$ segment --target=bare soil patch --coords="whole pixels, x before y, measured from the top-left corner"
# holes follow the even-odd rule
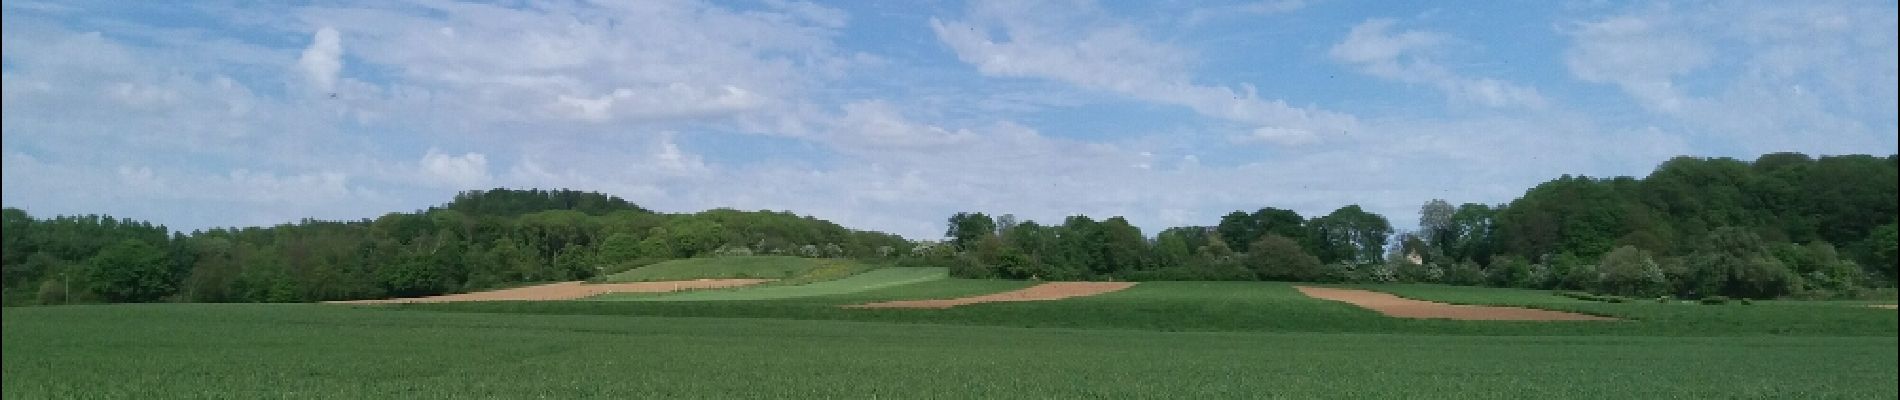
[[[724,288],[751,285],[771,281],[770,279],[700,279],[696,280],[600,284],[591,284],[578,281],[563,282],[489,291],[424,297],[370,300],[334,301],[326,303],[355,304],[420,303],[478,301],[536,301],[571,300],[609,293],[646,293],[701,289]]]
[[[1364,290],[1295,286],[1301,293],[1314,298],[1343,302],[1379,312],[1389,317],[1423,319],[1534,321],[1599,321],[1618,320],[1610,317],[1528,308],[1492,306],[1458,305],[1402,298],[1391,294]]]
[[[1049,282],[1030,287],[1012,291],[976,296],[952,299],[914,300],[890,301],[843,306],[847,308],[918,308],[941,309],[971,304],[994,302],[1045,301],[1102,294],[1121,290],[1134,286],[1133,282]]]
[[[1871,305],[1868,307],[1878,308],[1882,308],[1891,310],[1900,309],[1900,305],[1887,304],[1885,305]]]

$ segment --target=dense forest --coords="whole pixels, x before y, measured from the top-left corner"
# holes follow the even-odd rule
[[[1420,207],[1417,229],[1397,230],[1386,218],[1351,205],[1308,219],[1293,211],[1269,207],[1226,214],[1215,225],[1168,228],[1150,240],[1119,216],[1100,221],[1076,215],[1049,227],[1006,215],[994,218],[981,213],[959,213],[948,218],[947,242],[903,263],[950,266],[957,276],[1063,280],[1269,280],[1331,282],[1414,282],[1578,290],[1628,296],[1735,297],[1853,297],[1866,287],[1893,287],[1896,282],[1896,218],[1900,204],[1895,158],[1857,155],[1814,158],[1796,153],[1775,153],[1750,162],[1732,159],[1680,157],[1667,161],[1645,178],[1597,178],[1566,176],[1538,185],[1508,204],[1492,205],[1429,200]]]
[[[1896,282],[1896,219],[1900,206],[1896,156],[1812,156],[1776,152],[1751,161],[1682,157],[1667,161],[1646,177],[1591,178],[1566,176],[1538,185],[1507,205],[1459,204],[1436,198],[1421,205],[1416,229],[1395,228],[1385,217],[1351,204],[1314,218],[1274,207],[1228,213],[1212,225],[1168,228],[1150,237],[1121,217],[1069,216],[1056,225],[967,211],[950,216],[944,241],[910,241],[892,234],[847,229],[831,222],[784,212],[718,209],[692,214],[658,214],[616,197],[591,192],[500,189],[464,192],[443,206],[355,221],[305,221],[277,226],[171,232],[163,226],[102,216],[59,216],[41,220],[9,207],[0,218],[4,298],[7,305],[97,302],[289,302],[429,295],[543,281],[583,279],[668,259],[736,254],[782,254],[806,257],[846,257],[917,266],[944,266],[960,277],[1059,280],[1273,280],[1327,282],[1415,282],[1581,290],[1632,296],[1851,297],[1868,287],[1893,287]]]
[[[290,302],[431,295],[532,282],[583,279],[667,259],[730,254],[786,254],[813,257],[879,258],[909,250],[910,243],[895,235],[851,230],[826,221],[780,212],[719,209],[693,214],[656,214],[616,197],[587,192],[497,189],[459,193],[449,204],[412,213],[392,213],[367,221],[305,221],[277,226],[170,233],[162,226],[98,216],[33,218],[20,209],[4,209],[4,285],[6,304],[180,301],[207,302]]]

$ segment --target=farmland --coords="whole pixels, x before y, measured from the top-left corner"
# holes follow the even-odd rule
[[[849,261],[779,257],[726,257],[668,261],[619,273],[606,280],[645,283],[574,285],[578,287],[709,282],[700,279],[773,278],[764,284],[663,293],[610,293],[577,300],[391,304],[234,304],[86,305],[5,309],[5,398],[86,397],[123,398],[659,397],[666,398],[1168,397],[1411,398],[1801,397],[1892,398],[1900,370],[1900,315],[1862,301],[1770,301],[1714,305],[1675,301],[1592,302],[1547,291],[1418,284],[1329,285],[1279,282],[1144,282],[1103,293],[1059,300],[968,304],[946,309],[853,308],[865,304],[993,296],[1043,285],[1033,281],[951,278],[943,267],[882,267]],[[1352,304],[1309,297],[1299,287],[1368,290],[1413,301],[1524,307],[1606,317],[1610,321],[1469,321],[1395,318]]]
[[[943,268],[881,268],[839,279],[796,285],[783,285],[754,288],[697,291],[672,294],[609,294],[595,297],[590,300],[623,301],[717,301],[740,300],[769,300],[847,294],[945,279],[949,275]]]
[[[1121,291],[1057,301],[976,304],[939,310],[841,308],[874,301],[959,298],[1026,288],[1035,282],[945,278],[940,268],[883,268],[835,280],[578,301],[521,301],[388,305],[99,305],[5,309],[5,398],[86,397],[125,398],[208,397],[254,398],[523,397],[811,398],[828,397],[1246,397],[1453,398],[1794,397],[1891,398],[1896,389],[1896,313],[1849,303],[1766,302],[1750,305],[1586,302],[1542,291],[1421,285],[1349,285],[1417,299],[1454,303],[1528,306],[1610,316],[1625,320],[1544,322],[1393,319],[1349,304],[1304,297],[1292,284],[1271,282],[1145,282]]]
[[[834,279],[855,274],[869,267],[849,260],[819,259],[779,256],[733,256],[729,257],[680,259],[666,261],[599,278],[600,282],[639,282],[696,279],[746,278],[794,280],[798,283]]]
[[[120,305],[6,309],[4,330],[6,398],[90,397],[97,398],[232,398],[551,397],[782,398],[1067,397],[1512,398],[1797,397],[1890,398],[1895,392],[1896,348],[1889,311],[1884,334],[1795,337],[1752,335],[1721,337],[1437,335],[1388,333],[1163,332],[1139,329],[1027,329],[1014,327],[740,318],[681,318],[607,315],[547,315],[398,311],[387,308],[320,305]],[[1037,317],[1061,319],[1069,309],[1035,311]],[[973,306],[1016,308],[1056,305],[1051,302]],[[1147,298],[1185,293],[1165,290]],[[1315,316],[1294,314],[1298,322]]]
[[[941,310],[857,310],[838,307],[875,301],[952,298],[1021,289],[1033,282],[954,278],[847,294],[762,301],[628,302],[588,301],[562,302],[496,302],[400,305],[397,310],[535,314],[581,314],[666,317],[718,317],[835,320],[1057,328],[1118,329],[1177,331],[1317,333],[1382,333],[1557,336],[1726,336],[1765,335],[1826,336],[1893,336],[1896,332],[1896,313],[1848,304],[1812,305],[1800,302],[1765,302],[1752,305],[1705,306],[1696,304],[1618,303],[1585,302],[1540,291],[1423,285],[1357,285],[1353,287],[1387,290],[1402,296],[1453,303],[1525,306],[1623,318],[1614,322],[1551,322],[1418,320],[1391,318],[1350,305],[1306,297],[1284,282],[1148,282],[1113,293],[1048,302],[982,304]]]

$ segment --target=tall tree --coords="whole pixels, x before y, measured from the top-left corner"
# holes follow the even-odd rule
[[[1115,216],[1103,221],[1099,226],[1102,233],[1101,262],[1097,269],[1098,273],[1113,274],[1145,269],[1149,263],[1147,255],[1151,252],[1145,238],[1137,227],[1133,226],[1121,216]]]
[[[1215,230],[1229,248],[1235,251],[1245,251],[1252,241],[1257,240],[1261,233],[1253,215],[1240,211],[1235,211],[1222,216]]]
[[[1453,220],[1456,210],[1451,204],[1442,199],[1432,199],[1421,206],[1419,214],[1419,229],[1416,233],[1426,244],[1428,250],[1420,253],[1430,262],[1443,255],[1447,255],[1458,235],[1457,228]]]
[[[1495,231],[1493,222],[1494,210],[1485,204],[1467,203],[1459,206],[1450,217],[1450,233],[1452,237],[1446,243],[1446,255],[1454,260],[1475,262],[1479,264],[1488,265],[1494,249],[1493,244]]]
[[[951,238],[953,245],[960,249],[967,250],[979,240],[996,232],[996,223],[988,215],[978,212],[974,213],[960,212],[951,216],[948,221],[947,237]]]
[[[1349,205],[1340,208],[1325,216],[1316,218],[1309,223],[1314,236],[1323,239],[1316,256],[1328,263],[1344,261],[1359,264],[1367,264],[1381,262],[1388,238],[1393,234],[1393,228],[1384,217],[1364,210],[1359,205]]]
[[[89,290],[109,302],[147,302],[156,301],[175,292],[177,288],[177,278],[171,262],[162,249],[149,243],[134,239],[125,239],[103,249],[88,261],[88,281],[91,285]]]

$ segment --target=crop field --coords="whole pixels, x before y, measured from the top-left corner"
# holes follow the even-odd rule
[[[946,279],[848,294],[763,301],[647,302],[574,301],[568,302],[488,302],[399,305],[398,310],[499,313],[808,319],[1058,328],[1091,328],[1178,331],[1458,334],[1470,335],[1711,336],[1773,335],[1816,336],[1895,336],[1900,320],[1893,311],[1847,304],[1801,305],[1796,302],[1767,302],[1750,305],[1722,305],[1586,302],[1539,291],[1424,285],[1355,285],[1407,297],[1451,303],[1523,306],[1614,317],[1622,321],[1459,321],[1391,318],[1353,305],[1307,297],[1285,282],[1146,282],[1123,291],[1059,301],[981,304],[937,310],[846,309],[839,306],[881,301],[953,298],[1015,290],[1034,284],[1030,282],[991,280]]]
[[[876,269],[838,279],[794,285],[777,285],[753,288],[706,290],[678,293],[656,294],[609,294],[593,297],[588,300],[619,301],[719,301],[742,300],[770,300],[848,294],[938,280],[948,279],[948,270],[943,268],[900,268],[892,267]]]
[[[1168,332],[1121,329],[1027,329],[1006,327],[751,319],[415,312],[327,305],[121,305],[6,309],[4,329],[4,398],[394,398],[417,397],[534,398],[944,398],[1128,398],[1661,398],[1891,398],[1895,392],[1896,340],[1890,335],[1822,337],[1620,337]]]
[[[1538,291],[1419,285],[1354,285],[1410,298],[1462,304],[1522,305],[1613,316],[1624,320],[1539,322],[1394,319],[1348,304],[1305,297],[1290,284],[1263,282],[1146,282],[1121,291],[1057,301],[976,304],[948,309],[846,309],[838,306],[876,301],[955,298],[1021,289],[1035,282],[941,278],[936,271],[887,268],[826,282],[670,294],[718,301],[528,301],[385,305],[132,305],[7,308],[4,319],[4,398],[391,398],[414,397],[532,398],[1061,398],[1088,397],[1130,398],[1894,398],[1900,362],[1896,312],[1854,304],[1779,302],[1721,305],[1587,302]]]
[[[871,267],[850,260],[832,259],[818,259],[783,256],[729,256],[725,257],[677,259],[658,263],[599,278],[598,281],[608,283],[730,278],[746,278],[794,280],[798,283],[837,279],[864,271]]]

